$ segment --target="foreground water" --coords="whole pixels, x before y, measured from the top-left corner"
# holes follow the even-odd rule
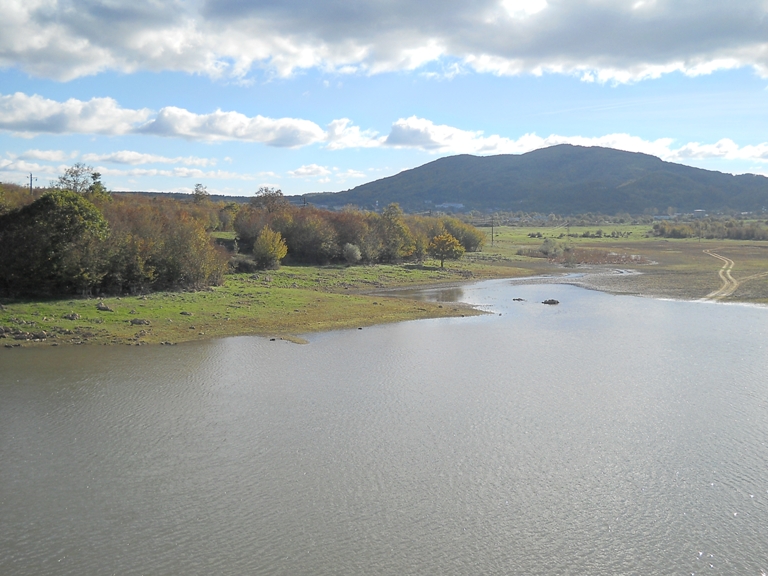
[[[582,575],[761,574],[768,566],[768,309],[619,297],[566,286],[515,286],[503,280],[457,289],[426,292],[422,297],[457,299],[485,305],[494,315],[408,323],[309,336],[308,346],[243,337],[168,347],[87,347],[10,350],[0,353],[0,573],[17,575],[260,574],[318,575],[399,574],[578,574]],[[546,297],[561,300],[558,307],[539,304]]]

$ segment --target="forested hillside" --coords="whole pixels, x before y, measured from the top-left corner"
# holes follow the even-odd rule
[[[308,201],[330,207],[351,204],[366,208],[396,202],[409,211],[425,211],[448,203],[447,209],[470,210],[500,210],[565,214],[594,213],[612,214],[623,212],[634,214],[662,213],[671,207],[679,211],[731,209],[741,211],[756,211],[768,206],[768,178],[754,175],[737,176],[666,162],[650,155],[597,147],[560,145],[520,155],[502,155],[482,157],[463,155],[442,158],[416,168],[342,192],[305,195]]]

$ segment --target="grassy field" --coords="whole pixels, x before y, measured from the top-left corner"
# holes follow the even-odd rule
[[[603,238],[582,238],[583,232],[595,233],[600,227],[569,228],[578,238],[564,238],[565,228],[496,227],[492,246],[490,239],[482,252],[468,254],[459,262],[448,262],[443,270],[436,263],[362,266],[283,266],[280,270],[228,276],[224,286],[197,292],[171,292],[98,299],[71,298],[41,301],[1,301],[0,318],[3,345],[126,344],[175,343],[197,339],[250,334],[300,341],[303,333],[417,319],[476,314],[474,310],[459,306],[418,302],[380,295],[382,289],[545,274],[559,275],[577,269],[589,272],[580,283],[588,287],[611,292],[686,299],[705,298],[725,285],[719,273],[725,262],[703,251],[708,250],[733,262],[730,270],[733,292],[715,299],[768,304],[768,243],[688,239],[670,240],[648,237],[649,226],[603,226]],[[586,254],[588,262],[565,265],[517,254],[522,249],[536,250],[546,238],[569,243],[578,254]],[[635,269],[642,274],[622,275],[601,273],[618,267]],[[610,237],[611,232],[621,233],[622,238]]]
[[[651,226],[619,225],[615,226],[570,227],[570,234],[579,236],[565,238],[565,228],[528,228],[502,227],[495,230],[494,247],[487,245],[478,257],[490,262],[496,259],[506,261],[510,266],[527,267],[532,259],[517,255],[520,248],[536,248],[547,238],[595,254],[596,264],[603,258],[609,262],[602,267],[630,267],[643,274],[627,276],[598,275],[585,281],[585,285],[610,292],[685,299],[697,299],[704,298],[723,284],[718,272],[723,265],[722,261],[704,252],[708,250],[732,260],[734,264],[730,273],[739,286],[724,301],[768,303],[768,273],[768,249],[768,242],[726,240],[666,239],[649,236]],[[593,234],[602,228],[603,238],[581,237],[586,232]],[[610,238],[611,232],[622,234],[623,238]],[[528,235],[541,233],[542,238],[532,238]],[[550,271],[559,270],[554,265]],[[561,267],[560,272],[567,270]]]
[[[0,316],[4,345],[97,344],[130,344],[173,343],[206,338],[251,334],[301,341],[299,334],[324,330],[370,326],[374,324],[416,319],[478,314],[476,310],[456,305],[446,306],[370,294],[381,289],[466,281],[474,279],[526,275],[528,271],[504,265],[479,266],[466,260],[441,269],[435,263],[363,266],[283,266],[278,270],[252,274],[229,275],[224,286],[196,292],[166,292],[140,296],[36,301],[4,301]]]

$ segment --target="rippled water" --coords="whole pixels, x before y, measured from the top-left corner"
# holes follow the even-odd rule
[[[611,296],[568,286],[514,286],[506,281],[494,281],[423,297],[457,299],[487,306],[492,316],[415,322],[309,336],[307,346],[243,337],[168,347],[89,347],[9,350],[0,352],[0,574],[24,575],[143,574],[458,574],[756,574],[768,568],[768,309]],[[545,297],[561,300],[558,307],[539,304]]]

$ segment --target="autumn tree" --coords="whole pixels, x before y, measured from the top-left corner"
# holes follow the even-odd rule
[[[250,203],[253,207],[266,209],[267,212],[272,213],[279,211],[289,205],[288,201],[284,196],[281,190],[273,187],[265,187],[263,186],[258,189],[253,198],[251,198]]]
[[[485,234],[473,226],[452,217],[444,217],[440,220],[446,231],[459,241],[459,242],[467,252],[475,252],[480,251],[485,241]]]
[[[255,242],[253,249],[254,258],[260,268],[274,269],[279,268],[280,262],[288,253],[288,248],[280,233],[272,230],[268,225],[262,229]]]
[[[446,232],[433,238],[427,249],[428,254],[434,258],[440,260],[441,268],[443,268],[445,259],[458,260],[464,254],[465,250],[458,240],[450,234]]]

